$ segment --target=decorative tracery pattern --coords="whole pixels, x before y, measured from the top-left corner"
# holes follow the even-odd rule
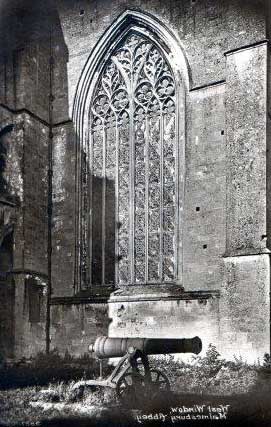
[[[176,96],[174,79],[170,68],[162,52],[149,40],[135,33],[127,36],[106,63],[93,95],[91,107],[91,139],[92,209],[92,282],[98,284],[109,284],[115,282],[121,285],[172,282],[176,279],[176,236],[177,232],[176,209],[178,160],[176,142]]]

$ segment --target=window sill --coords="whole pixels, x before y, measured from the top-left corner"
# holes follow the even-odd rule
[[[111,294],[115,290],[114,286],[102,286],[98,287],[92,287],[88,289],[79,291],[79,292],[72,296],[62,297],[52,297],[50,303],[51,305],[80,304],[103,303],[107,303]]]
[[[220,294],[219,290],[211,290],[185,291],[181,286],[172,284],[167,285],[137,286],[131,286],[116,290],[112,287],[101,287],[82,291],[71,297],[53,297],[51,300],[51,305],[61,305],[84,304],[101,304],[112,303],[129,302],[173,300],[204,300],[214,298],[219,298]]]
[[[203,300],[211,298],[216,298],[220,296],[220,292],[218,290],[202,291],[204,290],[192,291],[186,291],[180,286],[171,284],[173,285],[155,285],[146,287],[142,286],[132,287],[128,288],[120,289],[112,293],[108,301],[109,303],[128,302],[146,301],[175,300]]]

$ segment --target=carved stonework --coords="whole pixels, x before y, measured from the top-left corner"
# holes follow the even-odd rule
[[[110,284],[115,282],[119,285],[157,283],[173,283],[176,279],[176,241],[177,224],[176,217],[177,173],[176,132],[176,98],[174,77],[169,65],[159,48],[153,42],[138,34],[134,33],[127,36],[109,58],[102,72],[92,98],[90,118],[90,159],[92,202],[92,283]]]

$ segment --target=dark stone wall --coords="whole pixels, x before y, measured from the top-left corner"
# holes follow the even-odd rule
[[[24,120],[25,131],[24,131],[23,176],[23,199],[24,221],[24,238],[25,242],[24,253],[24,269],[33,270],[47,275],[47,208],[48,186],[47,172],[48,166],[48,127],[43,125],[39,121],[30,118],[25,115]]]
[[[23,357],[29,357],[34,355],[41,351],[45,352],[45,333],[46,311],[46,281],[37,276],[38,275],[20,274],[16,274],[14,278],[15,288],[14,322],[14,355],[17,359]]]
[[[13,266],[13,233],[11,232],[1,239],[0,254],[0,299],[2,307],[0,313],[0,334],[1,356],[8,357],[12,357],[14,354],[14,314],[15,287],[11,276],[7,278],[5,274]]]
[[[46,9],[39,8],[39,2],[30,5],[30,2],[13,1],[1,3],[0,46],[0,129],[9,124],[14,126],[1,140],[5,142],[5,163],[1,173],[5,185],[0,188],[0,207],[7,206],[11,212],[8,218],[6,215],[6,222],[10,224],[14,241],[11,249],[13,262],[2,279],[1,306],[6,304],[8,286],[12,286],[13,291],[9,293],[9,310],[6,314],[4,324],[10,326],[10,343],[4,354],[8,357],[30,355],[45,348],[45,295],[47,271],[47,229],[48,171],[48,144],[49,78],[50,52],[48,16]],[[27,282],[31,279],[33,292],[29,294]],[[37,313],[33,318],[32,307],[37,307]]]
[[[6,308],[2,311],[1,324],[0,345],[4,347],[3,352],[5,357],[18,357],[38,351],[45,346],[45,296],[47,269],[47,198],[48,190],[47,173],[48,127],[27,113],[12,113],[1,107],[0,115],[1,124],[12,123],[14,126],[12,131],[5,136],[5,163],[2,175],[5,185],[1,188],[0,201],[0,208],[5,226],[9,233],[1,244],[1,280],[1,305]],[[33,327],[29,318],[29,307],[35,303],[25,291],[25,279],[33,276],[38,290],[42,286],[43,292],[40,303],[40,309],[43,313]],[[5,240],[12,237],[12,242],[8,254],[5,248]],[[3,266],[3,261],[8,255],[11,260],[8,266]],[[26,335],[29,327],[32,333]]]

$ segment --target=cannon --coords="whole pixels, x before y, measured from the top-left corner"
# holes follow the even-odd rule
[[[148,356],[152,355],[182,353],[189,353],[200,354],[202,347],[202,343],[200,337],[196,337],[189,339],[133,338],[117,338],[103,336],[96,338],[95,342],[90,344],[89,350],[98,360],[108,359],[118,357],[120,359],[113,371],[108,378],[104,379],[100,376],[98,380],[89,380],[76,382],[73,388],[82,390],[85,387],[108,387],[115,389],[119,401],[124,405],[133,406],[137,407],[148,398],[151,396],[155,399],[161,392],[170,390],[170,383],[165,373],[161,370],[151,368],[149,363]]]

